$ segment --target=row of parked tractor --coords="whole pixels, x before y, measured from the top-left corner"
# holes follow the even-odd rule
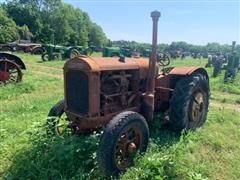
[[[213,72],[212,76],[215,77],[216,77],[220,74],[221,70],[225,70],[224,77],[224,81],[225,83],[229,82],[233,82],[236,76],[240,69],[240,62],[239,57],[236,52],[236,43],[234,40],[232,43],[232,51],[228,53],[224,54],[219,53],[212,55],[208,55],[208,61],[206,65],[205,66],[206,68],[213,67]]]
[[[86,48],[82,46],[61,46],[59,45],[47,44],[31,43],[30,41],[26,40],[18,40],[11,43],[5,44],[0,44],[0,50],[5,51],[13,51],[11,52],[19,51],[26,52],[24,53],[38,54],[42,55],[42,60],[45,61],[57,59],[67,59],[72,58],[79,55],[80,54],[89,55],[96,49],[93,47]]]
[[[37,54],[41,55],[42,61],[49,61],[59,59],[65,60],[67,59],[71,59],[80,55],[86,55],[90,56],[94,51],[102,51],[102,56],[105,57],[149,57],[151,52],[150,49],[138,50],[133,50],[128,47],[106,47],[99,49],[93,46],[89,47],[77,46],[63,46],[50,44],[46,44],[32,43],[26,40],[19,40],[14,42],[6,44],[0,44],[0,51],[21,51],[26,53]],[[221,54],[197,53],[183,52],[179,50],[172,51],[165,53],[160,53],[158,58],[161,59],[164,55],[164,59],[177,58],[183,59],[188,56],[195,58],[208,58],[208,63],[206,64],[206,68],[213,66],[214,68],[213,73],[213,77],[215,77],[220,73],[221,69],[226,69],[224,80],[224,82],[232,82],[235,78],[238,71],[240,67],[239,59],[236,55],[235,46],[237,42],[233,42],[232,47],[232,53]],[[5,83],[7,82],[14,81],[16,82],[21,81],[22,77],[21,69],[25,69],[25,66],[22,60],[18,57],[10,54],[4,53],[0,53],[0,81]],[[13,70],[12,72],[8,71],[9,68]]]

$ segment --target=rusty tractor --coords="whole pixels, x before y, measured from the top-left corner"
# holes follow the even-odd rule
[[[0,53],[0,84],[5,84],[3,85],[10,83],[16,83],[21,81],[23,76],[23,74],[21,70],[23,69],[25,70],[26,68],[22,60],[18,57],[14,55],[6,53]]]
[[[26,53],[38,54],[42,54],[44,51],[44,49],[41,44],[35,43],[31,43],[30,41],[26,40],[18,40],[16,41],[15,41],[11,43],[6,44],[2,44],[0,45],[0,49],[3,51],[22,51]]]
[[[51,108],[48,115],[47,126],[47,133],[60,135],[64,131],[61,121],[67,122],[67,129],[77,134],[90,132],[98,128],[104,128],[97,151],[97,158],[101,168],[108,175],[116,175],[132,165],[135,154],[144,152],[147,148],[149,140],[149,126],[160,119],[154,118],[154,112],[161,112],[165,114],[168,125],[173,131],[193,130],[202,126],[206,119],[208,110],[209,98],[209,80],[207,72],[204,68],[196,67],[166,67],[161,69],[160,66],[164,66],[169,64],[169,60],[168,55],[162,55],[158,59],[157,50],[157,44],[158,20],[161,12],[155,11],[151,13],[153,22],[153,33],[151,54],[149,59],[145,58],[105,57],[96,58],[84,56],[79,56],[66,62],[64,66],[64,98]]]

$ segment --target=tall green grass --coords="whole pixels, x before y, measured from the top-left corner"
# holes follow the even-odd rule
[[[63,98],[63,79],[49,75],[59,75],[62,71],[64,61],[56,61],[40,63],[40,56],[34,56],[20,53],[19,55],[27,65],[27,71],[24,72],[24,80],[19,84],[14,84],[3,87],[0,87],[0,178],[5,179],[107,179],[110,177],[105,177],[98,166],[96,159],[96,149],[99,142],[99,137],[102,130],[90,134],[77,136],[75,135],[69,136],[64,139],[47,137],[44,128],[47,115],[50,108],[59,100]],[[191,132],[186,135],[180,135],[165,129],[161,124],[161,114],[157,115],[155,123],[151,130],[151,137],[148,150],[144,156],[138,156],[135,161],[135,165],[126,172],[121,175],[119,179],[229,179],[238,179],[240,176],[239,172],[240,162],[240,133],[239,129],[240,125],[239,112],[235,105],[231,108],[227,108],[224,104],[219,108],[212,106],[209,111],[208,119],[204,127],[195,132]],[[222,74],[216,78],[211,77],[212,68],[209,68],[211,90],[213,88],[212,100],[220,102],[223,101],[228,104],[235,103],[240,91],[238,82],[239,76],[233,84],[222,84]],[[188,58],[185,60],[173,60],[171,65],[193,65],[204,66],[207,59],[195,59]],[[37,74],[36,71],[43,72],[43,74]],[[41,67],[46,65],[46,69]],[[47,67],[57,68],[52,69]]]

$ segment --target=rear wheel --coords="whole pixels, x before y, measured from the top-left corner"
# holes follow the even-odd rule
[[[41,47],[37,47],[32,50],[32,54],[37,55],[43,54],[44,53],[44,49]]]
[[[116,175],[127,168],[133,164],[133,159],[137,152],[142,152],[146,151],[149,139],[149,132],[148,125],[146,121],[143,116],[135,112],[127,111],[121,113],[117,115],[108,123],[104,132],[101,137],[97,155],[98,160],[100,165],[104,172],[108,175]]]
[[[5,59],[0,59],[0,83],[3,84],[16,83],[22,80],[22,75],[23,75],[19,66],[19,65],[12,61]]]
[[[69,53],[69,58],[71,59],[79,56],[80,53],[75,49],[71,49]]]
[[[193,130],[197,128],[202,126],[206,120],[207,116],[209,101],[209,84],[206,76],[198,73],[195,73],[182,79],[177,83],[170,101],[169,118],[170,123],[169,124],[171,129],[175,131],[180,131],[184,129],[188,130],[192,129]]]

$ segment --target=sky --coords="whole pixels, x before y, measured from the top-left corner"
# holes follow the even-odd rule
[[[170,43],[174,41],[185,41],[189,43],[203,45],[209,42],[218,42],[222,44],[230,44],[235,39],[239,45],[240,41],[240,0],[63,0],[63,1],[81,9],[89,14],[91,20],[101,26],[109,39],[114,40],[127,40],[151,43],[152,21],[150,17],[150,11],[157,10],[161,12],[161,16],[158,23],[159,29],[158,33],[159,33],[158,39],[159,43]]]
[[[210,42],[217,42],[221,44],[231,44],[232,41],[237,41],[237,44],[240,44],[240,0],[62,0],[65,2],[73,5],[74,7],[79,8],[88,13],[92,21],[100,25],[107,36],[111,40],[127,40],[141,42],[151,43],[152,29],[152,21],[150,17],[151,11],[156,10],[161,11],[161,16],[159,20],[158,43],[170,43],[174,41],[183,41],[194,44],[204,45]],[[0,2],[4,2],[6,0],[0,0]]]

